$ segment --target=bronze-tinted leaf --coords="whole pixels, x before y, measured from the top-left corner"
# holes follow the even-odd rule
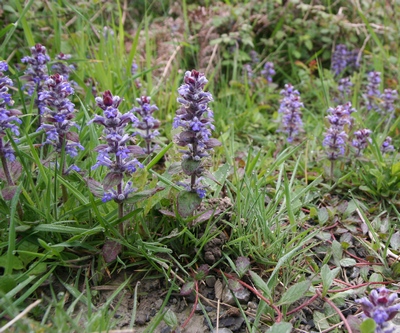
[[[69,132],[66,134],[66,138],[71,141],[74,142],[79,142],[79,137],[78,133],[74,132]]]
[[[207,142],[206,144],[207,148],[212,148],[218,146],[222,145],[220,144],[222,143],[218,140],[213,138],[210,138]]]
[[[106,263],[109,263],[115,260],[121,251],[123,246],[119,243],[113,240],[107,240],[103,246],[102,250],[102,254],[104,259]]]
[[[151,189],[133,193],[129,197],[125,202],[133,203],[138,202],[142,200],[146,199],[150,197],[156,193],[163,190],[165,188],[163,187],[158,187]]]
[[[103,185],[104,191],[108,191],[109,190],[115,186],[119,185],[122,182],[123,178],[123,174],[119,172],[109,172],[105,177],[103,181]]]

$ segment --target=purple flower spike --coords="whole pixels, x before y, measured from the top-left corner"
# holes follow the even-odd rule
[[[79,139],[77,134],[70,131],[71,127],[75,127],[79,129],[79,126],[72,120],[75,116],[75,105],[68,99],[74,92],[74,90],[69,82],[62,76],[58,74],[56,74],[49,77],[46,81],[42,91],[38,94],[38,100],[43,104],[42,109],[44,116],[44,122],[37,130],[45,130],[47,138],[45,143],[53,145],[58,153],[61,151],[65,143],[65,152],[72,157],[76,157],[78,153],[77,149],[84,150],[84,147],[79,143]]]
[[[178,90],[180,97],[176,100],[182,105],[176,112],[173,124],[174,128],[182,127],[183,131],[176,137],[176,141],[179,146],[188,148],[186,150],[182,150],[183,156],[182,166],[185,173],[191,176],[191,181],[188,190],[192,192],[196,192],[200,198],[204,198],[206,194],[204,187],[201,183],[201,175],[203,171],[203,167],[201,162],[203,158],[209,156],[208,152],[216,146],[220,145],[219,141],[211,138],[211,132],[214,128],[213,121],[213,112],[208,106],[209,102],[213,101],[212,94],[203,90],[208,81],[202,73],[193,70],[185,72],[184,83]]]
[[[351,145],[357,149],[355,156],[356,155],[357,157],[362,155],[363,150],[367,147],[369,143],[373,143],[370,137],[372,131],[368,129],[364,129],[354,132],[354,138]]]
[[[395,151],[394,150],[394,146],[390,143],[392,143],[392,139],[389,135],[383,142],[380,149],[383,154],[386,153]]]
[[[273,79],[272,78],[276,73],[274,69],[274,64],[271,62],[266,62],[262,71],[261,72],[261,73],[265,79],[266,79],[268,83],[272,83]]]
[[[380,96],[380,97],[382,101],[380,106],[380,110],[384,113],[392,113],[395,109],[394,102],[399,99],[398,98],[398,93],[396,90],[392,89],[385,89],[383,93]]]
[[[138,134],[145,140],[146,144],[146,151],[145,149],[146,154],[151,154],[154,150],[155,147],[151,147],[151,143],[154,139],[154,138],[160,134],[158,130],[160,123],[158,120],[153,117],[153,113],[159,109],[155,104],[151,105],[150,102],[151,98],[148,96],[143,96],[140,98],[136,99],[141,107],[134,107],[131,112],[140,114],[142,120],[137,124],[137,128],[141,131]]]
[[[365,316],[371,318],[375,321],[376,325],[376,332],[381,333],[393,333],[395,332],[394,328],[390,328],[389,323],[396,315],[400,310],[400,303],[398,303],[398,297],[397,293],[393,293],[389,290],[384,287],[372,290],[368,297],[363,297],[355,302],[360,303]]]
[[[342,102],[348,100],[351,95],[351,89],[353,85],[351,81],[350,82],[350,77],[346,77],[339,80],[338,83],[339,96],[340,102]]]
[[[381,81],[381,73],[379,72],[374,71],[368,73],[368,83],[366,88],[367,90],[365,96],[365,97],[367,101],[367,109],[369,110],[374,109],[379,112],[379,107],[377,102],[381,94],[379,89]]]
[[[8,160],[12,161],[16,160],[13,148],[11,146],[10,142],[4,142],[3,139],[6,135],[6,130],[9,129],[13,135],[18,136],[20,134],[18,125],[16,124],[21,124],[22,122],[18,117],[23,113],[19,111],[14,109],[8,109],[8,107],[13,106],[14,102],[12,98],[11,94],[8,93],[9,89],[9,86],[13,86],[13,83],[11,79],[2,72],[8,71],[8,64],[4,61],[0,61],[0,155],[5,156]]]
[[[76,70],[76,66],[72,64],[68,64],[67,61],[71,59],[72,56],[69,54],[60,53],[56,56],[56,60],[52,67],[53,72],[63,76],[67,81],[69,78],[70,73]]]
[[[346,127],[351,127],[353,123],[353,117],[350,115],[356,111],[352,106],[350,102],[346,103],[347,104],[337,106],[336,108],[330,108],[326,111],[330,114],[325,118],[329,121],[330,126],[325,134],[325,137],[323,141],[323,146],[327,147],[327,156],[329,160],[333,161],[337,159],[345,153],[346,142],[348,137],[345,131]]]
[[[21,59],[21,62],[27,64],[27,67],[22,78],[28,82],[23,86],[23,89],[27,89],[28,94],[32,95],[36,89],[38,95],[42,91],[44,84],[48,77],[48,73],[47,64],[50,60],[50,58],[46,52],[46,48],[40,44],[36,44],[35,46],[31,48],[31,56],[26,56]],[[43,103],[37,99],[35,102],[41,114],[43,111]]]
[[[284,89],[279,93],[284,96],[281,102],[278,112],[283,114],[282,117],[281,127],[279,131],[287,134],[288,137],[287,140],[289,143],[293,142],[295,138],[299,133],[302,129],[303,125],[302,118],[302,114],[300,109],[304,107],[303,103],[301,101],[300,94],[296,89],[295,91],[291,84],[286,84]]]
[[[134,128],[140,123],[131,110],[123,115],[118,109],[122,99],[118,96],[113,96],[110,91],[105,91],[102,97],[96,97],[96,103],[103,111],[103,116],[96,115],[88,124],[95,123],[102,125],[104,127],[103,132],[106,144],[101,144],[94,149],[98,153],[96,164],[91,168],[94,169],[103,166],[110,170],[104,180],[104,184],[105,192],[102,201],[105,202],[112,200],[118,203],[122,203],[127,198],[129,194],[135,191],[131,182],[124,183],[123,179],[123,175],[129,175],[137,171],[138,168],[143,168],[143,165],[133,156],[136,154],[142,154],[143,150],[137,146],[129,145],[132,138],[131,134],[126,133],[126,128],[130,123]],[[117,188],[109,188],[111,184]]]
[[[339,76],[346,68],[348,64],[349,51],[348,50],[346,45],[342,44],[337,44],[335,50],[332,55],[332,59],[331,62],[332,66],[332,70],[335,75],[335,76]]]

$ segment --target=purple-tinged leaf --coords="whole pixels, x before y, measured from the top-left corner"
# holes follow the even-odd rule
[[[135,145],[129,145],[131,146],[127,146],[127,147],[131,154],[132,154],[136,156],[144,156],[146,155],[145,151],[142,147]]]
[[[179,214],[184,218],[186,218],[192,215],[195,210],[196,209],[200,206],[202,199],[198,196],[196,192],[193,192],[183,191],[178,194],[177,203],[177,209]]]
[[[204,212],[193,221],[192,225],[196,225],[195,224],[204,222],[208,220],[213,217],[213,216],[218,215],[222,213],[222,210],[218,209],[211,209]]]
[[[95,180],[91,178],[86,178],[88,179],[85,179],[89,189],[92,194],[97,197],[103,197],[104,193],[103,187],[102,184]]]
[[[221,146],[221,142],[218,140],[214,138],[210,138],[206,143],[207,148],[213,148],[219,146]]]
[[[103,150],[107,148],[109,146],[106,144],[101,144],[97,146],[94,148],[95,153],[96,152],[98,152]]]
[[[187,282],[182,286],[180,291],[180,295],[185,296],[190,295],[194,288],[195,283],[193,282],[195,281],[190,281],[188,282]]]
[[[8,162],[8,166],[13,180],[17,180],[20,176],[22,172],[22,168],[21,164],[17,161],[12,161],[14,162]],[[4,181],[7,181],[4,171],[1,165],[0,166],[0,179]]]
[[[79,142],[79,137],[78,133],[74,132],[69,132],[66,134],[66,138],[71,141],[76,143]]]
[[[244,288],[237,280],[233,279],[229,279],[228,281],[228,285],[229,289],[233,292],[237,292],[244,289]]]
[[[183,172],[187,175],[192,176],[190,175],[196,174],[201,165],[201,161],[196,161],[192,159],[184,159],[181,164]]]
[[[1,190],[2,195],[5,200],[12,200],[16,192],[17,188],[17,186],[8,186]]]
[[[236,270],[240,278],[245,275],[248,271],[250,267],[250,261],[247,257],[241,256],[237,258],[235,262],[236,268]]]
[[[103,185],[104,191],[107,191],[120,184],[122,184],[121,183],[123,179],[123,174],[120,172],[109,172],[105,177],[103,181]]]
[[[135,203],[148,198],[152,196],[156,193],[160,191],[164,190],[164,187],[158,187],[151,189],[133,193],[133,194],[128,197],[124,202]]]
[[[167,210],[161,209],[160,208],[159,212],[164,215],[169,217],[176,218],[176,217],[175,213],[172,212]]]
[[[202,280],[206,277],[209,272],[210,266],[206,264],[202,264],[198,269],[196,274],[195,277],[196,280]]]
[[[121,244],[113,240],[107,240],[103,246],[102,250],[102,254],[105,261],[107,263],[114,261],[121,252],[122,248]]]

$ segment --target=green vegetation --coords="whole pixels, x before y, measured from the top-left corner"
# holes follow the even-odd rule
[[[15,151],[16,162],[6,161],[13,178],[10,183],[2,159],[0,165],[0,332],[105,332],[116,328],[120,295],[129,292],[134,300],[131,321],[125,328],[134,329],[139,296],[137,280],[161,279],[165,291],[163,304],[148,325],[148,333],[167,325],[173,330],[188,324],[178,321],[167,305],[171,295],[183,290],[194,296],[210,326],[214,326],[196,290],[208,274],[256,294],[259,304],[253,312],[237,300],[234,307],[245,319],[243,328],[250,332],[360,331],[360,305],[354,301],[380,285],[394,291],[400,276],[400,216],[399,101],[394,97],[393,111],[386,104],[387,89],[399,90],[399,69],[400,5],[394,1],[269,1],[265,0],[231,1],[87,1],[8,1],[0,10],[0,60],[7,61],[9,70],[4,72],[15,84],[9,87],[16,111],[20,121],[18,138],[10,129],[0,133],[0,142]],[[95,100],[107,90],[123,99],[118,109],[123,115],[137,105],[136,99],[147,95],[158,108],[153,114],[161,123],[154,153],[137,157],[143,166],[125,178],[136,189],[123,204],[113,201],[102,202],[106,167],[92,168],[96,163],[100,145],[106,142],[100,125],[88,122],[102,113]],[[75,130],[84,149],[71,159],[64,144],[58,152],[52,145],[44,144],[46,134],[38,129],[37,85],[32,96],[27,93],[26,63],[20,62],[37,43],[45,46],[51,61],[46,65],[51,75],[58,53],[71,54],[62,64],[75,66],[68,79],[74,80]],[[178,91],[186,72],[196,69],[209,79],[205,89],[214,97],[208,106],[214,113],[212,136],[220,142],[204,161],[203,183],[208,191],[204,199],[189,197],[189,214],[176,199],[185,191],[180,184],[190,175],[181,171],[182,155],[176,137],[182,129],[172,127],[178,104]],[[341,128],[347,136],[342,155],[332,158],[324,141],[331,124],[327,110],[349,102],[357,110]],[[300,93],[303,106],[299,110],[303,125],[292,137],[282,123],[282,91],[288,83]],[[339,44],[344,44],[353,58],[336,74],[332,57]],[[360,129],[372,130],[362,152],[352,145]],[[105,303],[100,302],[102,288],[118,277],[124,276]],[[369,94],[368,75],[373,71],[381,72],[377,95]],[[276,73],[270,83],[262,73],[266,62],[272,62]],[[340,90],[341,79],[348,77],[352,84],[349,94]],[[373,332],[376,322],[364,321],[361,332]],[[394,151],[381,149],[387,137],[391,137]],[[121,181],[106,177],[108,190]],[[131,143],[146,147],[140,136],[134,136]],[[74,163],[80,170],[64,170]],[[203,275],[204,263],[210,266]]]

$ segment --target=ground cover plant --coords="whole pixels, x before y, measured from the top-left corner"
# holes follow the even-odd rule
[[[101,2],[12,0],[0,7],[0,181],[0,332],[400,332],[399,317],[400,238],[399,81],[399,4],[395,1],[207,1]]]

